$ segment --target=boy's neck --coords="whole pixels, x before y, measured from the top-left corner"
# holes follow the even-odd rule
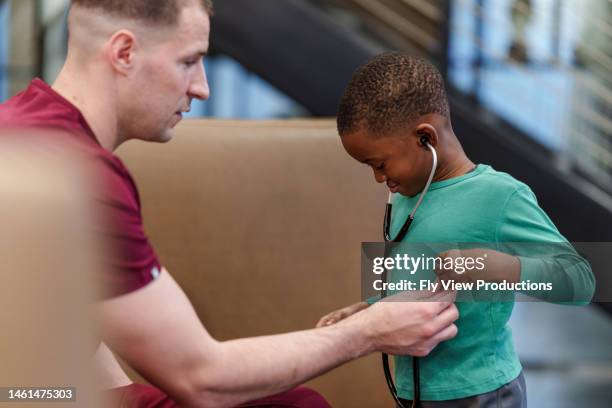
[[[452,150],[439,155],[438,167],[434,176],[433,181],[440,181],[455,178],[463,175],[473,170],[476,166],[465,154],[460,146],[456,149],[452,149]]]
[[[467,158],[466,162],[460,163],[457,166],[445,168],[440,168],[436,173],[434,177],[434,181],[440,181],[455,178],[463,175],[473,170],[477,166]]]

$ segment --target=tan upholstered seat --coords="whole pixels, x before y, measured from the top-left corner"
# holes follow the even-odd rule
[[[386,192],[385,188],[376,184],[369,169],[351,159],[343,150],[333,121],[228,122],[204,120],[185,121],[178,129],[175,139],[166,146],[132,141],[120,149],[120,153],[139,185],[143,205],[144,223],[163,264],[174,276],[188,295],[206,326],[216,338],[223,339],[276,333],[313,327],[321,315],[360,300],[360,242],[380,240]],[[391,406],[378,356],[349,364],[313,381],[311,385],[322,393],[337,407],[366,407]]]

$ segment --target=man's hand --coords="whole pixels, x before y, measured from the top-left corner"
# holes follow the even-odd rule
[[[365,309],[370,305],[366,302],[359,302],[343,308],[330,313],[324,316],[320,319],[316,325],[317,328],[327,326],[338,322],[354,314],[359,312],[364,309]]]
[[[372,351],[379,351],[395,355],[403,355],[424,356],[428,354],[441,342],[457,336],[457,328],[453,323],[459,316],[457,308],[453,303],[456,294],[449,292],[442,292],[415,300],[415,292],[403,292],[373,305],[366,310],[340,322],[339,325],[348,324],[354,321],[360,321],[371,342]]]
[[[438,255],[443,261],[442,265],[453,265],[453,268],[440,268],[436,267],[435,273],[440,281],[446,281],[453,280],[457,283],[474,282],[477,280],[483,280],[489,282],[501,282],[505,280],[509,282],[519,282],[521,269],[520,260],[515,256],[509,255],[505,253],[487,249],[455,249],[443,252]]]

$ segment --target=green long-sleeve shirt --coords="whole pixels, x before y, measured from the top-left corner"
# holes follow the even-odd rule
[[[508,242],[517,251],[521,262],[521,280],[551,282],[556,290],[550,292],[540,291],[526,293],[548,301],[566,301],[577,304],[589,302],[594,291],[594,278],[589,265],[572,248],[540,207],[529,187],[505,173],[498,172],[487,165],[479,165],[475,170],[460,177],[433,183],[417,213],[404,243],[483,243],[486,248],[507,252]],[[457,325],[459,330],[455,338],[439,345],[428,357],[421,359],[420,371],[422,400],[449,400],[492,391],[517,377],[522,368],[514,348],[511,331],[507,324],[513,308],[513,301],[507,302],[462,302],[457,304],[460,315]],[[412,364],[410,358],[396,357],[396,381],[400,398],[412,399],[413,394]],[[395,236],[419,198],[398,195],[394,198],[391,236]],[[535,246],[526,245],[522,248],[520,243],[552,243],[553,250],[545,256],[529,253]]]

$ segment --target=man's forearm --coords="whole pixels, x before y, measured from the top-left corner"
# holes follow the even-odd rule
[[[456,335],[458,329],[452,324],[458,317],[457,309],[445,302],[407,302],[404,293],[394,297],[396,301],[379,303],[336,324],[318,329],[217,343],[216,357],[199,375],[200,392],[195,399],[208,402],[208,406],[221,407],[232,406],[244,401],[283,391],[339,366],[343,363],[376,351],[384,351],[391,354],[425,356],[439,343]],[[447,299],[452,295],[447,293],[438,295]]]
[[[168,273],[164,271],[156,281],[138,292],[99,303],[96,316],[100,331],[108,345],[142,375],[183,406],[190,407],[227,407],[287,389],[335,367],[342,363],[375,350],[383,350],[392,354],[426,355],[435,345],[456,335],[457,329],[452,323],[458,318],[457,310],[445,294],[438,294],[428,302],[410,302],[400,294],[393,296],[394,302],[378,303],[334,325],[323,328],[279,335],[220,342],[213,339],[202,325],[189,301]]]
[[[213,366],[209,366],[201,373],[202,383],[201,401],[206,401],[207,406],[230,406],[287,390],[353,359],[360,357],[372,351],[372,346],[362,328],[361,317],[355,317],[331,326],[323,328],[277,335],[227,341],[219,344],[217,359]]]

